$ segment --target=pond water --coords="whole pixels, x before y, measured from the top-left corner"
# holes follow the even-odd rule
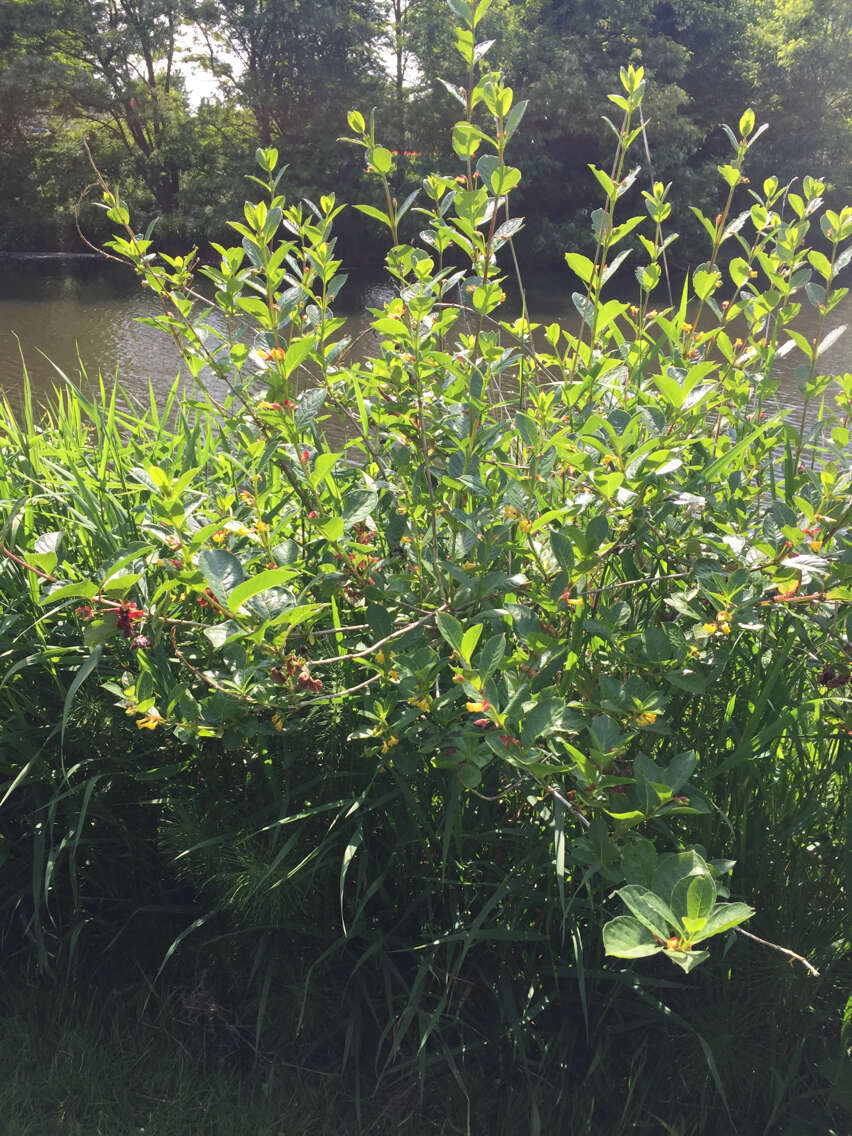
[[[81,380],[81,363],[90,383],[96,382],[99,371],[109,382],[117,375],[127,392],[146,399],[149,382],[158,393],[167,391],[181,370],[177,349],[167,335],[136,320],[158,312],[156,297],[140,287],[130,269],[92,257],[45,256],[0,258],[0,388],[14,404],[19,401],[25,362],[37,402],[46,402],[59,379],[57,367],[75,381]],[[528,282],[528,303],[533,320],[544,323],[558,322],[576,331],[578,320],[569,296],[577,283],[567,269],[562,273]],[[335,313],[350,317],[347,331],[354,339],[367,330],[370,318],[366,308],[378,306],[392,295],[388,284],[351,274],[339,297]],[[797,351],[777,363],[782,382],[779,400],[783,406],[801,407],[801,384],[795,377]],[[839,338],[822,357],[824,374],[852,371],[852,332]],[[852,322],[852,291],[831,314],[826,329]],[[808,338],[816,334],[817,313],[806,303],[796,325]],[[509,319],[518,311],[510,300],[506,306]],[[362,348],[369,345],[369,337],[363,337]]]

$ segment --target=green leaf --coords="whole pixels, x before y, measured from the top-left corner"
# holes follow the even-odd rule
[[[310,477],[310,481],[313,487],[317,488],[325,478],[329,476],[341,455],[340,453],[324,452],[316,456]]]
[[[347,531],[370,516],[377,504],[379,498],[373,489],[354,489],[346,494],[343,504],[343,521],[344,527]]]
[[[678,882],[672,892],[672,906],[690,937],[703,928],[716,900],[717,891],[714,879],[708,874],[689,877]]]
[[[132,573],[128,574],[116,575],[106,580],[101,586],[101,591],[105,594],[112,596],[124,596],[141,578],[141,573]]]
[[[680,931],[680,925],[677,918],[671,908],[660,896],[640,885],[630,884],[616,892],[636,919],[660,938],[666,939],[670,936],[671,930]]]
[[[623,870],[628,883],[638,883],[646,886],[650,884],[658,859],[658,855],[653,843],[646,838],[637,836],[625,847],[622,857]]]
[[[632,916],[619,916],[604,925],[602,934],[605,951],[608,955],[621,958],[637,958],[650,956],[659,953],[663,948],[656,940],[653,933]]]
[[[599,753],[605,755],[616,749],[621,741],[623,736],[616,721],[608,715],[597,715],[589,725],[588,730],[594,749]]]
[[[740,257],[733,258],[729,266],[729,271],[734,285],[739,289],[749,278],[749,265],[744,259]]]
[[[477,668],[482,678],[486,680],[496,671],[505,654],[506,642],[505,634],[501,633],[491,637],[485,642],[480,650],[477,660]]]
[[[461,623],[453,616],[448,613],[443,612],[436,614],[436,624],[441,635],[451,648],[458,652],[461,656],[461,651],[463,636],[463,629]]]
[[[90,581],[80,581],[63,585],[44,595],[42,602],[47,603],[62,599],[73,598],[90,599],[95,597],[98,593],[97,585]]]
[[[319,530],[326,539],[333,543],[340,541],[344,533],[344,522],[342,517],[333,517],[318,526]]]
[[[581,317],[584,323],[591,327],[594,319],[594,304],[591,299],[578,292],[574,292],[571,297],[574,305]]]
[[[283,362],[285,375],[289,377],[305,360],[313,352],[315,344],[313,335],[310,335],[293,340],[286,352]],[[301,424],[299,420],[299,413],[301,409],[301,398],[296,415],[297,424]],[[313,392],[304,392],[308,394]]]
[[[231,590],[243,582],[244,576],[241,564],[233,554],[223,549],[207,549],[198,554],[197,563],[216,599],[226,607],[229,607],[229,597]]]
[[[469,159],[475,155],[485,136],[479,128],[466,121],[460,121],[455,124],[452,135],[452,144],[455,152],[461,159]],[[480,176],[484,178],[482,172]]]
[[[243,633],[238,623],[232,619],[225,622],[204,628],[204,634],[215,650],[221,649],[228,640]]]
[[[827,257],[820,251],[813,249],[808,252],[808,259],[810,263],[820,274],[826,281],[830,280],[832,273],[831,265]]]
[[[558,698],[548,697],[543,698],[524,714],[522,725],[522,741],[525,746],[533,745],[541,738],[562,730],[576,731],[578,722],[572,720],[563,700]]]
[[[462,783],[466,788],[471,789],[475,788],[482,782],[482,775],[480,770],[473,762],[466,762],[461,765],[459,773],[459,777]]]
[[[87,625],[83,631],[83,642],[89,649],[106,642],[116,634],[117,629],[116,616],[114,612],[110,612],[102,619]]]
[[[688,781],[697,766],[698,758],[694,750],[680,752],[673,758],[668,767],[663,773],[663,778],[674,794]]]
[[[490,187],[493,193],[497,196],[503,196],[507,194],[518,185],[521,179],[521,172],[517,168],[509,166],[502,166],[495,172],[490,181]]]
[[[696,270],[693,275],[693,286],[697,297],[701,300],[706,300],[714,291],[721,279],[721,275],[718,270],[714,269],[713,271],[700,270]]]
[[[729,930],[750,918],[754,915],[754,909],[742,902],[716,904],[700,931],[692,936],[692,942],[697,943],[703,941],[712,936]]]
[[[288,567],[282,567],[263,571],[253,576],[234,587],[229,596],[228,607],[235,612],[249,599],[270,588],[283,584],[292,579],[295,573],[293,569]]]
[[[696,875],[710,875],[709,868],[703,859],[694,850],[680,853],[667,853],[660,857],[651,885],[652,890],[657,894],[664,897],[672,895],[677,884],[685,878]]]
[[[577,253],[565,253],[565,259],[568,265],[580,278],[586,285],[591,281],[594,269],[594,264],[587,256]]]
[[[327,396],[326,390],[321,388],[314,388],[303,391],[300,395],[294,417],[296,428],[303,428],[314,420],[324,404]]]
[[[324,609],[327,605],[320,603],[298,605],[294,607],[289,607],[279,614],[273,617],[272,622],[277,626],[286,626],[290,627],[299,625],[309,619],[314,615]]]
[[[513,106],[506,119],[504,130],[504,134],[505,142],[508,142],[517,129],[525,113],[528,106],[528,100],[521,100]]]
[[[35,540],[34,547],[35,552],[42,554],[54,553],[58,553],[64,534],[62,531],[53,531],[41,535]]]
[[[378,146],[367,151],[368,161],[375,171],[382,175],[386,175],[391,171],[393,163],[393,157],[390,151],[384,147]]]
[[[574,545],[571,539],[564,533],[560,531],[552,530],[550,534],[550,542],[551,548],[561,568],[567,572],[572,572],[574,565]]]
[[[370,217],[380,221],[390,229],[392,229],[391,223],[387,214],[379,209],[367,204],[359,204],[355,206],[357,210]]]
[[[472,656],[481,635],[483,628],[483,624],[479,623],[467,629],[463,635],[459,650],[466,666],[470,666]]]
[[[666,949],[664,952],[668,958],[682,969],[687,974],[698,965],[710,957],[708,951],[682,951],[674,949]]]

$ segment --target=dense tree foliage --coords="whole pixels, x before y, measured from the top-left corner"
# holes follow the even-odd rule
[[[464,63],[451,63],[455,16],[442,0],[7,0],[0,13],[0,246],[24,248],[74,244],[73,207],[90,178],[82,140],[86,136],[100,166],[143,214],[160,216],[164,232],[204,240],[221,235],[225,215],[245,195],[241,169],[257,145],[276,145],[289,165],[290,192],[318,195],[333,182],[344,195],[361,191],[356,163],[334,143],[351,105],[376,106],[381,139],[399,151],[397,187],[401,193],[436,156],[451,174],[461,169],[448,141],[457,106],[445,83],[465,87]],[[496,0],[483,24],[492,45],[485,62],[501,69],[520,97],[530,99],[523,140],[524,183],[517,203],[531,229],[527,246],[537,258],[555,256],[565,245],[590,242],[594,187],[587,163],[604,163],[609,141],[600,111],[622,65],[641,62],[647,75],[646,141],[640,153],[657,177],[676,180],[681,197],[712,211],[706,171],[724,159],[727,142],[718,124],[733,121],[750,102],[771,127],[751,175],[777,174],[784,182],[805,164],[819,171],[840,194],[849,189],[852,160],[852,10],[844,0]],[[674,200],[674,219],[682,238],[674,257],[690,258],[692,218]],[[348,258],[356,260],[370,252],[352,219],[341,228]],[[99,234],[97,218],[87,217],[88,231]],[[209,95],[198,101],[199,80]]]

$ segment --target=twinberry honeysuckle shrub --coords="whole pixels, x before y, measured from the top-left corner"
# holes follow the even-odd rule
[[[448,87],[465,112],[452,133],[462,173],[430,176],[399,205],[391,151],[378,144],[375,122],[354,111],[348,123],[385,204],[359,207],[392,238],[386,264],[397,295],[373,314],[374,350],[356,363],[333,302],[345,281],[333,234],[337,200],[287,204],[274,150],[259,151],[261,200],[246,203],[234,246],[214,246],[215,263],[155,254],[150,238],[135,236],[124,204],[104,187],[109,217],[124,229],[111,245],[163,302],[152,322],[176,338],[193,379],[227,384],[223,423],[223,447],[200,464],[140,463],[128,471],[128,499],[138,539],[100,561],[75,556],[87,542],[69,533],[63,560],[34,546],[20,557],[34,572],[46,619],[57,619],[64,600],[89,605],[79,627],[89,653],[82,675],[111,667],[107,688],[139,726],[203,756],[205,741],[254,748],[336,714],[353,720],[348,742],[370,775],[340,812],[340,829],[351,829],[339,878],[344,879],[365,839],[358,812],[381,794],[382,777],[440,785],[447,811],[464,793],[528,820],[530,838],[546,842],[555,882],[554,928],[571,920],[572,895],[586,888],[600,922],[614,914],[613,888],[628,907],[603,930],[607,952],[625,958],[663,952],[686,971],[708,956],[698,945],[750,917],[751,907],[718,902],[733,864],[702,844],[728,771],[814,734],[840,759],[852,727],[848,697],[852,584],[849,447],[852,376],[823,376],[819,360],[834,336],[822,323],[846,292],[835,280],[852,258],[852,209],[821,212],[824,185],[806,177],[800,194],[769,179],[758,192],[742,173],[758,131],[748,110],[730,137],[733,158],[720,168],[726,194],[716,220],[700,215],[711,249],[669,302],[665,289],[670,187],[655,183],[641,193],[646,213],[621,219],[618,208],[639,182],[629,158],[641,132],[642,68],[623,71],[612,172],[593,168],[605,201],[593,216],[597,253],[565,258],[584,289],[573,294],[580,330],[499,318],[512,246],[523,220],[511,215],[512,193],[523,175],[506,158],[524,109],[497,72],[477,72],[488,45],[475,42],[486,4],[454,0],[468,84]],[[772,411],[777,357],[798,352],[806,406],[800,423]],[[606,298],[605,287],[629,257],[638,257],[636,303]],[[368,934],[369,904],[343,898],[339,904],[346,927]],[[794,327],[802,302],[817,306],[821,330],[811,342]],[[138,649],[123,641],[116,606],[138,622]],[[409,214],[424,226],[417,245],[400,239]],[[193,287],[196,270],[214,285],[210,301]]]

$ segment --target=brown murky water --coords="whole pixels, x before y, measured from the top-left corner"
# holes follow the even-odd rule
[[[61,382],[56,367],[76,382],[80,380],[82,367],[92,384],[100,373],[110,382],[116,374],[128,393],[147,398],[149,383],[157,393],[168,390],[181,370],[176,347],[164,333],[138,323],[137,318],[156,313],[156,298],[141,288],[130,270],[92,257],[56,257],[0,258],[0,388],[14,404],[19,399],[25,362],[36,400],[48,401],[53,387]],[[569,296],[575,283],[568,271],[528,283],[528,302],[533,319],[546,324],[555,320],[575,330],[578,320]],[[382,304],[392,293],[386,284],[352,275],[340,295],[336,313],[350,317],[347,332],[355,339],[368,328],[370,317],[366,309]],[[778,397],[782,405],[796,408],[802,405],[801,382],[795,378],[796,352],[777,362],[783,385]],[[852,332],[839,338],[822,357],[823,373],[852,371]],[[825,331],[840,324],[852,323],[852,291],[831,314]],[[816,334],[817,312],[805,303],[797,326],[808,338]],[[363,351],[369,347],[371,336],[359,340]]]

